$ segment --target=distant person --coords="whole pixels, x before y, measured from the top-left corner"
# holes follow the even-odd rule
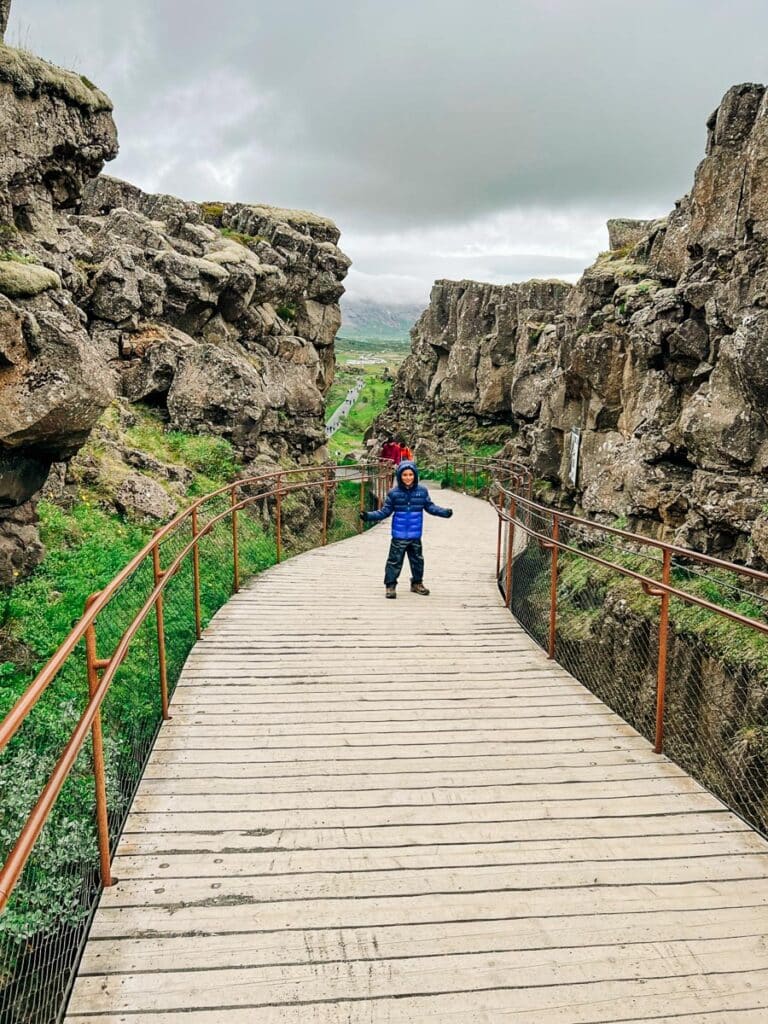
[[[413,454],[410,448],[401,439],[399,444],[401,460],[413,461]]]
[[[382,508],[377,511],[360,513],[361,520],[369,522],[378,522],[393,514],[391,543],[385,569],[385,598],[395,599],[398,579],[407,553],[411,571],[411,592],[427,597],[430,592],[423,584],[424,564],[422,545],[423,513],[450,519],[454,510],[442,508],[433,503],[427,489],[418,483],[418,469],[413,461],[401,461],[396,472],[397,485],[389,491]]]
[[[381,450],[381,458],[389,460],[397,467],[401,461],[401,449],[399,444],[392,435],[387,435],[385,442]]]

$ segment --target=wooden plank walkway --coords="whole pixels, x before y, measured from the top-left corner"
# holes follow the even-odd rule
[[[382,580],[389,527],[299,557],[263,574],[222,610],[190,656],[113,865],[120,882],[102,897],[70,1006],[68,1024],[416,1024],[427,1021],[592,1024],[596,1021],[745,1024],[768,1021],[768,844],[635,733],[534,645],[504,610],[492,577],[497,529],[486,504],[460,495],[442,495],[457,511],[452,521],[428,519],[425,543],[430,598],[413,595],[401,584],[398,601],[384,601]]]

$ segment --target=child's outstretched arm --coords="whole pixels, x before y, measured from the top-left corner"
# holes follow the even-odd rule
[[[391,499],[390,493],[388,493],[382,506],[379,510],[375,511],[361,513],[361,517],[363,521],[372,522],[378,522],[385,519],[393,513],[394,509]]]
[[[449,508],[443,508],[435,504],[427,491],[427,500],[425,506],[425,511],[431,515],[446,518],[450,518],[453,514],[453,510]]]

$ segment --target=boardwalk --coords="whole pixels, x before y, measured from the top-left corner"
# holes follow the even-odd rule
[[[425,545],[431,598],[417,597],[401,586],[398,601],[384,601],[381,579],[388,537],[386,527],[285,563],[260,577],[221,611],[188,662],[114,862],[119,882],[101,901],[70,1006],[68,1024],[417,1024],[421,1022],[540,1024],[659,1021],[671,1024],[756,1024],[768,1020],[768,846],[537,649],[503,609],[493,581],[496,524],[486,504],[452,494],[441,499],[458,510],[451,522],[428,519]]]

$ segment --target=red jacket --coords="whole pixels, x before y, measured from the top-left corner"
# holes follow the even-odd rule
[[[381,452],[381,457],[392,461],[397,466],[400,462],[402,457],[400,445],[396,442],[388,442],[383,445]]]

